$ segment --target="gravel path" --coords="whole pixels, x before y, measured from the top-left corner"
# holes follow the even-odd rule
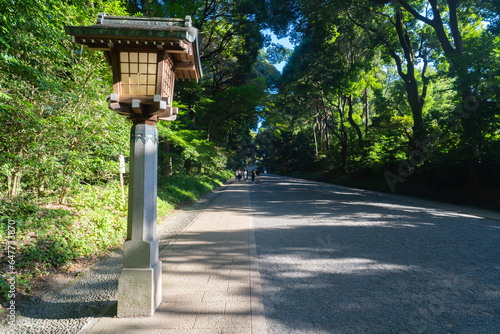
[[[92,268],[84,275],[76,279],[61,289],[47,293],[39,298],[25,301],[17,311],[17,317],[14,326],[0,326],[0,333],[19,334],[72,334],[77,333],[96,316],[102,313],[115,303],[118,285],[118,277],[122,267],[122,249],[114,252],[101,262]],[[165,218],[158,227],[158,235],[160,247],[160,251],[194,220],[201,212],[225,187],[223,186],[200,201],[181,211],[172,217]]]
[[[259,258],[268,333],[489,333],[500,333],[500,223],[494,220],[423,206],[378,193],[288,178],[264,176],[259,184],[250,185],[254,227]]]

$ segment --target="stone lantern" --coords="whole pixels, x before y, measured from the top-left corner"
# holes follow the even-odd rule
[[[162,279],[156,227],[157,221],[157,158],[158,136],[156,124],[159,120],[176,120],[177,108],[172,108],[174,85],[175,79],[192,80],[198,81],[202,76],[198,47],[198,30],[193,27],[189,15],[184,19],[110,16],[100,12],[96,25],[79,27],[71,26],[65,27],[66,33],[72,36],[73,41],[104,52],[113,70],[113,93],[107,99],[109,108],[130,119],[133,123],[130,140],[130,169],[127,236],[124,246],[124,261],[118,284],[118,317],[135,317],[152,316],[162,301]]]

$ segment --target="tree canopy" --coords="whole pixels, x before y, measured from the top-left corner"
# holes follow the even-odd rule
[[[355,0],[345,1],[265,0],[160,1],[150,0],[107,1],[103,0],[0,1],[0,120],[6,129],[1,136],[0,174],[4,181],[1,190],[7,196],[17,196],[22,190],[33,193],[58,192],[62,203],[74,184],[104,182],[115,175],[117,155],[128,153],[128,122],[107,109],[104,99],[111,89],[111,71],[101,53],[72,43],[63,30],[64,25],[89,25],[95,22],[97,13],[159,17],[184,17],[189,14],[200,33],[200,54],[205,77],[198,83],[176,81],[174,101],[180,112],[176,122],[160,122],[160,173],[203,173],[222,168],[242,168],[251,163],[260,163],[263,168],[282,173],[323,171],[335,175],[363,173],[382,178],[392,191],[416,172],[436,176],[432,178],[445,183],[459,177],[471,184],[481,182],[481,176],[498,166],[500,149],[499,82],[499,6],[496,1],[418,0]],[[296,46],[294,51],[273,43],[263,33],[267,28],[280,37],[289,36]],[[284,60],[288,63],[280,74],[273,65]],[[449,168],[455,173],[442,173]]]
[[[286,122],[292,126],[278,127],[289,134],[276,143],[276,151],[289,150],[286,156],[297,164],[274,164],[271,169],[286,172],[300,169],[297,163],[303,161],[304,140],[309,143],[309,150],[315,152],[306,165],[309,170],[329,170],[334,174],[344,174],[364,171],[372,175],[384,174],[388,189],[393,190],[417,171],[423,175],[439,174],[427,179],[444,183],[466,183],[470,185],[487,182],[483,178],[498,165],[499,133],[499,65],[498,6],[492,2],[444,1],[381,1],[377,0],[329,1],[307,1],[275,0],[270,2],[268,25],[279,35],[291,34],[298,45],[283,72],[277,99],[283,101],[272,110],[285,116]],[[453,173],[442,173],[452,167]]]
[[[246,139],[268,110],[268,74],[278,73],[260,53],[264,41],[261,17],[263,1],[172,1],[167,4],[161,1],[123,1],[87,0],[13,1],[1,0],[0,30],[0,120],[6,129],[1,136],[0,172],[3,179],[1,192],[15,197],[22,192],[41,195],[46,192],[58,192],[62,203],[74,184],[103,182],[116,176],[118,155],[128,153],[128,121],[109,110],[106,105],[106,97],[111,91],[111,70],[102,53],[73,43],[64,32],[64,25],[93,25],[99,12],[115,15],[174,17],[192,16],[195,25],[200,31],[200,51],[205,78],[199,83],[177,82],[175,102],[181,111],[177,121],[159,124],[161,138],[160,169],[166,175],[173,173],[207,172],[226,167],[241,141]]]

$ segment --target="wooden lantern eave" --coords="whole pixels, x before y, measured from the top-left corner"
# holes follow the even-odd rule
[[[110,62],[110,51],[117,46],[121,49],[135,49],[140,48],[143,50],[149,49],[154,50],[161,49],[166,51],[174,56],[174,64],[177,75],[175,79],[194,80],[197,82],[203,75],[200,60],[198,56],[199,52],[198,47],[197,29],[190,27],[163,27],[159,26],[148,27],[143,25],[139,26],[128,25],[112,26],[101,25],[74,27],[65,27],[66,32],[72,36],[73,42],[85,45],[92,49],[103,51]]]

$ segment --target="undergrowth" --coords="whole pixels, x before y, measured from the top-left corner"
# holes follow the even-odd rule
[[[229,171],[221,171],[208,175],[202,175],[188,176],[180,174],[178,175],[173,175],[167,178],[158,180],[158,197],[176,204],[188,201],[192,201],[197,199],[221,185],[232,177],[233,173]]]
[[[53,271],[68,268],[78,260],[103,255],[122,244],[126,236],[127,212],[127,199],[122,203],[120,184],[117,180],[103,185],[82,185],[70,194],[67,205],[57,205],[57,195],[41,198],[27,195],[11,199],[0,199],[0,239],[1,249],[0,268],[2,273],[0,277],[0,302],[8,301],[9,285],[7,281],[10,276],[9,260],[7,246],[9,226],[15,226],[15,268],[17,294],[29,295],[31,291],[31,281],[39,276],[49,274]],[[221,185],[231,177],[231,172],[224,171],[209,175],[175,175],[158,181],[158,192],[157,211],[158,221],[172,212],[175,204],[196,200]]]

